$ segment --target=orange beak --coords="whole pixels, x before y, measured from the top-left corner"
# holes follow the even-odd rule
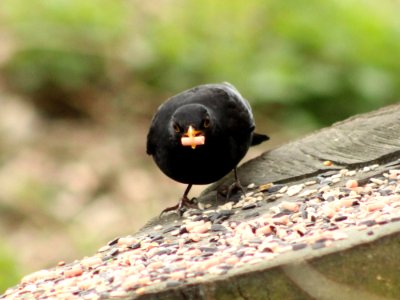
[[[185,132],[182,138],[181,137],[181,142],[182,146],[191,146],[192,149],[195,149],[197,146],[206,144],[205,143],[205,137],[201,131],[196,130],[191,126],[190,125],[186,133]]]

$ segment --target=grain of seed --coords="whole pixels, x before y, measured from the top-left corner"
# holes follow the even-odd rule
[[[134,244],[138,242],[138,240],[136,238],[132,237],[122,237],[118,239],[118,241],[117,245],[122,246],[129,246]]]
[[[373,184],[374,183],[378,185],[380,185],[384,184],[385,181],[377,178],[370,178],[370,180]]]
[[[299,210],[299,204],[295,202],[284,201],[283,203],[282,201],[281,208],[288,210],[292,212],[298,212]]]
[[[345,186],[348,188],[356,188],[358,187],[358,183],[357,180],[351,180],[353,179],[347,181]]]
[[[310,190],[305,190],[298,195],[300,197],[307,197],[311,195],[312,194],[316,193],[318,191],[315,189],[308,189]]]
[[[275,224],[283,225],[287,225],[290,221],[289,217],[287,216],[289,215],[282,215],[284,216],[277,217],[272,219],[272,222]]]
[[[81,265],[79,264],[77,264],[64,271],[64,274],[66,278],[69,278],[82,275],[83,271],[83,269]]]
[[[367,206],[367,209],[369,212],[373,212],[377,210],[381,210],[385,205],[385,203],[381,202],[374,202],[376,203],[372,203]]]
[[[270,225],[266,225],[266,226],[261,227],[256,230],[256,236],[260,236],[265,235],[272,233],[272,230]]]
[[[303,184],[307,186],[313,185],[317,183],[317,181],[313,180],[309,181],[308,181]]]
[[[287,191],[289,187],[286,185],[284,186],[277,191],[277,192],[283,194],[287,192],[285,191]]]
[[[92,256],[94,257],[88,257],[82,260],[81,263],[83,267],[88,268],[93,267],[97,265],[102,264],[103,262],[101,258],[97,256]]]
[[[291,186],[287,189],[286,194],[291,197],[292,196],[296,195],[297,194],[304,188],[304,184],[297,184],[299,185],[295,185]]]

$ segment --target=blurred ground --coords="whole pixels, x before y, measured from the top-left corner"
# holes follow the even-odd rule
[[[0,134],[1,148],[0,187],[0,220],[1,242],[6,250],[12,254],[14,262],[22,274],[42,268],[53,266],[60,261],[69,261],[92,253],[109,240],[117,236],[133,233],[164,208],[173,205],[181,195],[185,186],[171,180],[160,172],[145,151],[145,142],[150,116],[135,119],[128,123],[109,126],[95,124],[88,121],[51,121],[43,119],[29,103],[14,95],[2,92],[0,98]],[[272,141],[252,149],[243,161],[253,157],[281,142],[285,139],[284,135],[273,133],[261,119],[259,129],[272,135]],[[203,190],[205,186],[195,186],[190,194],[194,196]]]

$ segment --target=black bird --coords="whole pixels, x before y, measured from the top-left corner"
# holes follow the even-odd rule
[[[180,93],[170,98],[160,106],[153,117],[147,138],[147,153],[152,156],[159,168],[168,176],[177,181],[188,185],[182,197],[177,205],[166,209],[162,213],[177,209],[181,215],[183,207],[190,204],[188,194],[193,184],[208,184],[218,180],[233,170],[236,182],[229,188],[228,197],[234,187],[242,188],[238,179],[236,169],[237,165],[247,152],[250,146],[259,144],[269,139],[266,135],[254,133],[255,125],[250,105],[240,94],[234,86],[228,83],[200,85]]]

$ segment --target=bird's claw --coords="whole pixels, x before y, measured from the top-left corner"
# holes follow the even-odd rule
[[[179,215],[181,217],[186,210],[186,208],[192,208],[196,207],[196,203],[195,202],[196,198],[189,199],[187,196],[183,196],[177,204],[171,207],[169,207],[165,209],[160,213],[159,217],[161,217],[164,213],[168,212],[173,211]]]
[[[229,200],[232,195],[232,193],[236,190],[240,190],[244,196],[245,194],[245,190],[243,186],[241,185],[239,181],[236,181],[230,185],[227,192],[226,196],[226,200]]]

